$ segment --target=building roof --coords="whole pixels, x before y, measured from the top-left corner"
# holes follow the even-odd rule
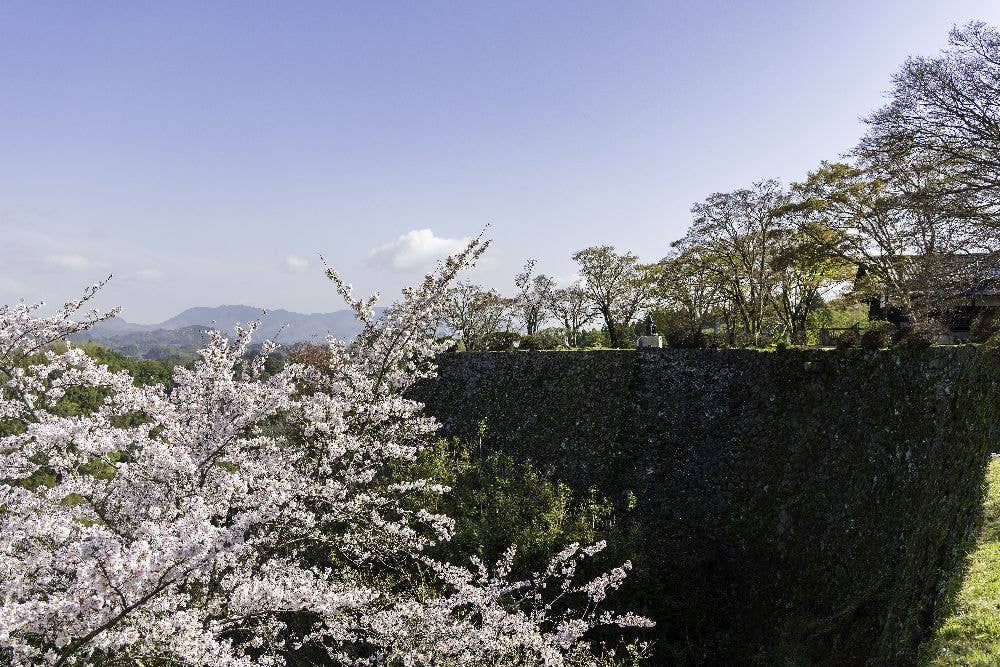
[[[932,257],[937,266],[937,271],[943,276],[947,275],[958,284],[967,284],[967,288],[961,291],[963,296],[1000,295],[1000,253],[977,252],[979,253],[956,253],[936,255]],[[911,267],[915,270],[927,264],[923,261],[930,258],[926,255],[900,255],[896,259],[904,268]],[[865,267],[860,266],[855,279],[863,278],[868,272]]]

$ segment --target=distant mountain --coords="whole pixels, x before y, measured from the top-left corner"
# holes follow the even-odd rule
[[[239,305],[225,305],[217,307],[197,307],[188,309],[155,327],[165,329],[173,329],[195,325],[206,326],[210,325],[221,330],[230,330],[238,323],[243,324],[258,319],[262,320],[257,337],[268,338],[276,336],[284,343],[310,341],[323,341],[329,333],[338,338],[351,339],[361,331],[352,311],[344,310],[327,313],[315,313],[305,314],[279,309],[266,312],[262,309]]]
[[[105,337],[156,329],[157,325],[146,325],[131,323],[119,317],[114,317],[103,321],[94,326],[90,331]]]
[[[73,336],[77,340],[88,340],[98,342],[124,354],[135,357],[154,358],[193,352],[203,347],[206,341],[205,330],[213,328],[230,332],[236,324],[244,324],[259,319],[261,323],[255,337],[258,342],[272,337],[284,345],[305,342],[322,342],[328,334],[342,340],[350,340],[360,332],[361,328],[352,311],[344,310],[327,313],[298,313],[280,309],[271,311],[243,305],[225,305],[216,307],[198,307],[190,308],[158,324],[141,324],[131,323],[119,317],[111,318],[96,325],[86,332]]]

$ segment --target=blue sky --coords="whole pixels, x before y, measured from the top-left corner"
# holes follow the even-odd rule
[[[523,259],[536,256],[541,270],[562,278],[573,274],[572,251],[608,242],[650,260],[660,257],[688,225],[690,205],[712,192],[740,187],[762,178],[798,179],[818,162],[849,150],[862,131],[858,118],[880,105],[893,73],[908,54],[932,53],[944,46],[950,26],[977,18],[1000,24],[997,1],[741,2],[100,3],[0,2],[0,303],[25,298],[60,302],[103,275],[116,274],[100,302],[124,305],[126,320],[159,321],[188,306],[239,303],[312,312],[342,307],[321,274],[320,253],[362,291],[381,290],[389,297],[420,274],[433,259],[488,223],[496,245],[473,279],[506,290]]]

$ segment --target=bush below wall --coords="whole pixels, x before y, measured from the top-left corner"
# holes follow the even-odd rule
[[[561,479],[583,494],[592,488],[615,503],[621,558],[631,558],[638,567],[617,604],[653,616],[660,660],[672,664],[912,664],[921,641],[928,636],[958,575],[979,522],[986,456],[998,434],[998,373],[994,353],[967,347],[916,351],[824,351],[675,350],[453,354],[441,358],[440,377],[417,390],[450,435],[474,439],[485,421],[485,447],[553,467]]]

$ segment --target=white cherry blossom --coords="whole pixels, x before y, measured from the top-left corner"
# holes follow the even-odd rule
[[[3,306],[0,315],[0,467],[0,663],[15,665],[179,664],[227,666],[282,665],[297,651],[322,664],[599,664],[601,650],[585,638],[594,625],[646,626],[646,619],[597,611],[608,590],[621,586],[628,564],[592,581],[575,582],[578,563],[600,549],[572,546],[555,556],[548,570],[527,581],[509,581],[513,549],[493,569],[473,560],[470,567],[440,563],[423,555],[429,546],[451,537],[453,520],[418,507],[417,497],[446,488],[398,475],[436,436],[438,424],[403,392],[416,381],[435,374],[434,357],[450,344],[434,337],[446,288],[489,244],[477,239],[380,316],[375,316],[376,297],[358,301],[334,270],[327,273],[365,328],[352,344],[329,341],[331,362],[326,372],[293,364],[268,377],[263,363],[273,344],[248,357],[255,323],[226,335],[214,331],[193,369],[176,368],[173,387],[137,386],[125,372],[111,372],[69,343],[57,353],[51,345],[113,314],[89,313],[74,319],[100,285],[48,318],[38,315],[40,304]],[[66,414],[60,402],[82,390],[97,396],[97,407],[86,414]]]

